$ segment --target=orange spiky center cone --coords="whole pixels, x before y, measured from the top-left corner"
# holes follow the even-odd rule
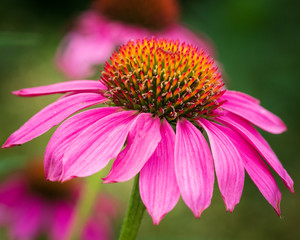
[[[93,5],[94,9],[98,10],[102,14],[110,18],[115,20],[137,25],[152,29],[164,29],[178,21],[180,9],[179,5],[178,0],[125,0],[94,0]]]
[[[170,122],[176,121],[177,118],[182,117],[193,120],[203,117],[208,118],[214,115],[213,111],[222,104],[218,99],[224,92],[221,76],[218,72],[213,60],[207,54],[193,46],[187,44],[161,39],[158,40],[154,39],[147,39],[131,41],[121,47],[110,58],[111,62],[106,64],[100,81],[107,86],[108,91],[104,92],[105,97],[109,98],[116,106],[120,106],[128,110],[137,110],[141,112],[148,112],[166,119]]]

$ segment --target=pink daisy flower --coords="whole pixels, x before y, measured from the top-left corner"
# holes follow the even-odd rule
[[[38,163],[30,166],[25,170],[7,178],[1,185],[0,190],[0,227],[6,228],[11,239],[19,240],[36,239],[41,236],[46,236],[53,240],[65,240],[75,212],[76,203],[78,199],[81,186],[78,182],[70,182],[62,184],[50,182],[46,182],[43,172],[43,168]],[[105,195],[100,195],[97,200],[94,208],[95,210],[84,227],[81,239],[88,240],[96,240],[94,239],[109,240],[112,236],[112,227],[111,222],[113,217],[117,216],[117,209],[113,199]]]
[[[2,147],[10,147],[22,144],[40,135],[78,111],[96,104],[105,103],[110,106],[87,110],[70,117],[59,126],[48,143],[45,155],[45,169],[47,179],[54,181],[64,181],[77,177],[86,177],[103,169],[111,159],[115,159],[111,171],[103,181],[107,183],[127,181],[140,173],[139,183],[141,198],[156,225],[175,206],[180,196],[197,218],[210,204],[213,192],[215,170],[219,187],[227,210],[232,211],[240,199],[244,184],[245,170],[266,199],[280,215],[280,204],[281,194],[267,164],[280,176],[288,189],[293,192],[293,182],[269,145],[253,125],[275,134],[281,133],[287,129],[281,119],[261,106],[258,100],[244,93],[226,90],[213,60],[206,54],[192,45],[161,39],[144,39],[129,42],[112,55],[110,63],[107,62],[100,81],[83,80],[67,82],[16,91],[15,95],[28,97],[59,93],[69,93],[48,106],[34,116],[18,130],[11,135]],[[210,143],[209,147],[205,134]]]
[[[93,67],[106,62],[116,48],[132,39],[156,36],[171,39],[178,39],[182,42],[187,42],[202,48],[208,53],[213,53],[213,49],[206,37],[197,35],[178,23],[179,13],[179,3],[175,0],[167,0],[163,1],[159,0],[140,1],[132,0],[95,0],[92,10],[87,11],[80,16],[76,23],[76,25],[63,39],[57,51],[56,58],[56,65],[68,78],[75,79],[85,78],[94,74],[96,69]]]

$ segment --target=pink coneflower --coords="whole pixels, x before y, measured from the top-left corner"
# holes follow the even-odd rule
[[[178,22],[179,16],[179,4],[177,0],[149,0],[145,1],[129,0],[95,0],[92,8],[81,15],[78,19],[75,26],[64,38],[58,49],[56,57],[56,63],[58,67],[68,78],[75,79],[80,79],[94,75],[96,68],[93,67],[104,63],[111,55],[116,48],[132,39],[156,36],[171,39],[178,39],[182,42],[190,43],[204,49],[208,53],[212,54],[213,52],[211,44],[206,37],[195,34],[183,26]]]
[[[293,192],[293,182],[268,144],[252,125],[256,125],[266,131],[277,134],[286,130],[284,123],[272,113],[261,107],[258,100],[244,93],[226,90],[213,60],[206,54],[192,45],[161,39],[144,39],[129,42],[112,55],[103,72],[100,81],[74,81],[20,90],[12,93],[21,96],[36,96],[59,93],[69,93],[38,113],[8,138],[3,147],[10,147],[22,144],[42,134],[74,113],[87,107],[101,103],[105,103],[110,106],[83,111],[73,116],[61,124],[53,135],[47,146],[45,156],[45,165],[46,177],[53,181],[64,181],[77,177],[86,177],[103,169],[111,159],[116,159],[108,176],[103,180],[106,183],[127,181],[140,173],[139,185],[141,197],[155,224],[159,223],[163,216],[175,206],[180,196],[197,218],[210,204],[213,191],[215,169],[220,190],[227,210],[232,211],[240,199],[244,183],[245,170],[267,200],[279,215],[281,194],[271,173],[263,159],[269,164],[282,179],[287,187]],[[205,132],[210,143],[210,148],[205,138]]]
[[[75,211],[76,203],[78,199],[81,186],[78,182],[70,182],[62,184],[50,182],[46,182],[42,167],[39,164],[30,165],[26,170],[15,174],[4,181],[0,187],[0,227],[8,228],[9,239],[22,240],[28,240],[37,239],[42,236],[47,236],[47,239],[58,240],[64,240],[70,228]],[[89,240],[101,239],[102,240],[109,240],[112,236],[112,230],[111,219],[117,213],[113,201],[109,196],[103,195],[98,197],[93,210],[95,210],[86,223],[80,239]]]

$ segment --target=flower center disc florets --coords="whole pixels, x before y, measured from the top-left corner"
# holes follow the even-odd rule
[[[217,66],[214,65],[214,61],[207,54],[193,46],[183,43],[176,42],[163,39],[147,39],[131,41],[121,47],[110,57],[111,63],[106,63],[100,81],[106,85],[108,89],[103,95],[108,98],[117,106],[121,106],[129,110],[138,110],[142,112],[149,112],[162,118],[166,118],[169,122],[175,121],[178,117],[184,117],[191,120],[203,117],[208,118],[213,115],[213,110],[219,107],[223,103],[216,101],[224,92],[221,74],[217,72]]]

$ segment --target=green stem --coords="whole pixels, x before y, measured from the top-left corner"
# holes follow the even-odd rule
[[[133,186],[126,216],[124,220],[120,235],[119,240],[135,240],[140,226],[144,211],[145,211],[145,207],[141,199],[139,191],[139,175],[137,175],[134,180]]]

